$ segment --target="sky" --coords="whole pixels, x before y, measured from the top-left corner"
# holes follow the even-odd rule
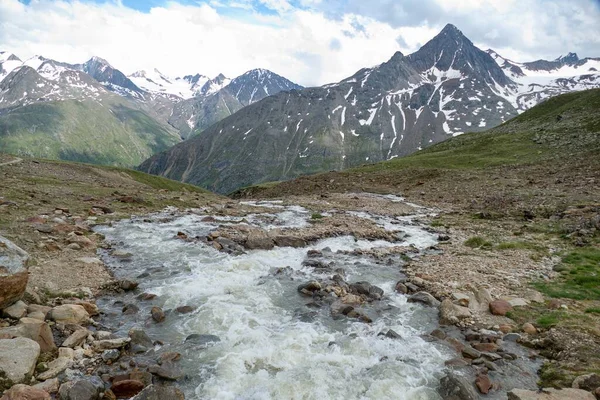
[[[360,69],[386,62],[397,50],[409,55],[436,35],[448,23],[454,24],[481,49],[492,48],[505,57],[518,61],[553,59],[569,52],[576,52],[581,57],[600,57],[600,0],[230,0],[77,0],[0,0],[0,50],[12,52],[23,60],[36,55],[71,63],[83,62],[93,56],[102,57],[127,74],[139,70],[156,68],[166,75],[177,76],[199,73],[213,77],[221,73],[233,78],[252,68],[266,68],[304,86],[314,86],[342,80]]]

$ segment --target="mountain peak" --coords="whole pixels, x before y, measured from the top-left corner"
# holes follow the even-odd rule
[[[102,64],[108,66],[112,68],[112,67],[108,61],[102,58],[97,56],[93,56],[87,63],[95,63]]]
[[[466,39],[466,38],[462,32],[455,25],[448,23],[437,36],[445,36],[447,35],[453,38],[458,39]]]
[[[579,61],[579,58],[577,54],[573,52],[569,52],[566,56],[561,56],[555,60],[564,63],[573,63]]]

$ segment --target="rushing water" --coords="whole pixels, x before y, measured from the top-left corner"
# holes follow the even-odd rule
[[[165,345],[156,351],[177,351],[183,354],[182,364],[187,375],[180,385],[190,399],[438,399],[435,388],[442,373],[444,361],[452,356],[447,349],[421,338],[437,326],[437,310],[407,302],[405,296],[394,293],[394,284],[400,277],[401,259],[391,257],[384,261],[343,251],[410,244],[422,250],[435,243],[435,237],[413,221],[411,217],[392,218],[356,213],[404,236],[404,242],[367,241],[344,237],[326,239],[302,249],[288,248],[249,251],[241,256],[227,255],[201,243],[189,243],[176,238],[177,232],[182,231],[194,236],[205,236],[221,223],[238,222],[253,224],[268,229],[275,227],[301,227],[307,225],[310,214],[304,208],[272,202],[259,205],[271,207],[272,213],[250,215],[243,218],[217,217],[217,223],[202,222],[203,216],[166,212],[143,218],[136,218],[97,228],[115,248],[132,254],[130,261],[103,255],[118,277],[145,277],[138,279],[141,290],[159,295],[154,301],[137,301],[131,293],[117,299],[126,303],[135,301],[141,311],[133,316],[120,316],[121,303],[115,303],[116,298],[105,298],[99,304],[109,311],[105,323],[118,325],[122,336],[131,328],[142,326],[153,339],[160,339]],[[314,308],[311,299],[298,293],[297,285],[310,279],[326,277],[325,272],[301,265],[310,249],[323,250],[323,260],[345,270],[348,282],[367,281],[386,291],[383,299],[370,305],[367,311],[376,317],[371,325],[344,317],[332,318],[328,307]],[[149,309],[155,304],[167,310],[187,304],[198,308],[191,314],[167,313],[167,320],[159,325],[148,321]],[[206,349],[184,342],[187,336],[194,333],[217,335],[221,340]],[[392,339],[377,334],[392,329],[401,335],[401,339]],[[273,270],[288,266],[278,274]]]

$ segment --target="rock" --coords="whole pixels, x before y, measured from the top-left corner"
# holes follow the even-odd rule
[[[74,304],[65,304],[53,308],[49,314],[49,318],[54,321],[61,324],[75,324],[79,325],[87,323],[89,320],[89,315],[83,306]]]
[[[156,307],[152,307],[151,312],[152,319],[156,322],[159,323],[164,321],[166,317],[165,318],[165,314],[161,308],[154,306]]]
[[[215,335],[205,334],[192,334],[185,338],[185,343],[191,343],[195,345],[199,345],[203,347],[207,347],[210,345],[220,341],[219,337]]]
[[[50,394],[53,394],[58,392],[60,384],[58,379],[57,378],[54,378],[47,380],[34,385],[33,386],[34,388],[42,390]]]
[[[489,305],[492,301],[491,295],[488,290],[482,287],[477,287],[475,291],[469,295],[469,309],[476,311],[486,311],[489,309]]]
[[[1,399],[2,400],[51,400],[50,394],[43,390],[30,386],[22,384],[15,385],[5,392]]]
[[[40,347],[38,343],[30,339],[20,337],[13,339],[0,339],[0,373],[3,373],[8,379],[14,383],[22,383],[28,377],[32,375],[36,366],[37,359],[40,354]]]
[[[438,391],[441,397],[445,400],[477,400],[480,399],[472,384],[463,377],[449,371],[440,381],[440,385]]]
[[[183,377],[183,373],[181,369],[175,363],[171,362],[165,362],[160,365],[153,365],[148,368],[148,372],[167,380],[177,380]]]
[[[430,294],[426,292],[421,291],[414,294],[408,297],[407,301],[410,302],[416,302],[425,304],[429,306],[435,307],[439,307],[441,303]]]
[[[517,342],[520,338],[521,340],[521,335],[517,333],[507,333],[503,338],[504,342],[505,341]]]
[[[494,315],[505,316],[511,309],[512,311],[512,306],[507,301],[503,300],[495,300],[489,303],[489,308],[490,312]]]
[[[439,308],[440,316],[440,325],[449,325],[458,323],[461,320],[472,317],[471,312],[467,307],[460,306],[455,304],[449,299],[444,299],[441,303]]]
[[[343,304],[350,305],[359,305],[363,303],[363,301],[361,297],[353,294],[347,294],[340,299],[340,300]]]
[[[2,310],[2,315],[7,318],[18,319],[25,317],[27,313],[27,304],[20,300],[8,307]]]
[[[477,350],[470,346],[465,346],[465,347],[461,352],[464,357],[472,359],[476,359],[481,357],[481,352]]]
[[[130,342],[131,338],[119,338],[117,339],[111,339],[99,340],[92,342],[92,347],[94,351],[101,352],[105,350],[115,349],[119,349],[125,346]]]
[[[102,358],[105,362],[110,361],[114,362],[115,361],[120,357],[120,351],[117,349],[112,349],[103,351],[101,356]]]
[[[390,329],[386,332],[385,336],[392,339],[401,339],[401,335],[394,331],[395,330]]]
[[[369,292],[368,296],[373,299],[378,300],[380,300],[384,295],[384,290],[377,286],[372,285],[369,290]]]
[[[112,256],[116,258],[125,259],[129,259],[134,255],[130,253],[123,250],[114,250],[109,254]]]
[[[48,369],[44,372],[40,373],[37,377],[37,379],[42,381],[45,380],[50,379],[55,377],[65,370],[71,366],[72,360],[68,358],[64,357],[60,357],[48,363]]]
[[[406,294],[408,293],[408,289],[406,285],[402,282],[397,282],[395,286],[395,290],[397,293]]]
[[[488,375],[484,374],[481,374],[476,377],[476,379],[475,383],[481,394],[488,394],[492,387],[493,386]]]
[[[477,350],[481,352],[493,352],[491,353],[498,351],[499,347],[497,344],[493,343],[474,343],[476,344],[472,344],[472,347]]]
[[[44,319],[45,319],[47,315],[52,308],[47,306],[40,305],[34,304],[29,304],[27,310],[28,314],[36,313],[40,313],[44,315]]]
[[[9,337],[9,338],[22,337],[31,339],[35,341],[40,345],[40,349],[42,353],[52,351],[56,349],[51,329],[47,323],[38,319],[30,318],[21,318],[20,323],[17,325],[0,330],[0,334]]]
[[[196,307],[185,305],[186,306],[181,306],[176,308],[175,311],[181,314],[187,314],[192,312],[196,310]]]
[[[76,304],[81,305],[86,311],[91,316],[99,315],[99,310],[97,305],[93,303],[81,300],[77,300],[73,303]]]
[[[75,358],[75,351],[71,348],[66,347],[62,347],[58,349],[58,356],[59,358],[62,357],[72,360]]]
[[[372,285],[368,282],[357,282],[349,285],[350,289],[353,293],[360,294],[368,296],[370,292],[370,289]]]
[[[600,375],[593,373],[591,374],[583,375],[576,377],[572,384],[572,388],[580,389],[592,392],[599,388],[600,388]]]
[[[354,307],[348,304],[344,304],[341,300],[338,299],[332,303],[330,307],[331,309],[331,313],[333,316],[338,315],[346,315],[354,309]]]
[[[82,329],[78,329],[73,332],[62,344],[63,348],[64,347],[74,348],[80,346],[84,343],[90,332],[87,329],[83,328]]]
[[[137,305],[130,303],[129,304],[125,304],[123,308],[122,309],[122,313],[125,315],[130,315],[135,314],[139,312],[139,308]]]
[[[537,334],[537,329],[530,323],[524,323],[522,327],[523,332],[527,333],[528,334],[533,335]]]
[[[444,365],[450,367],[458,368],[463,367],[465,367],[471,365],[471,363],[463,358],[459,357],[448,360],[446,361],[445,361]]]
[[[532,391],[520,389],[514,389],[508,392],[508,400],[596,400],[594,395],[591,393],[583,390],[570,388],[562,389],[545,388],[540,391]]]
[[[452,300],[458,304],[459,305],[464,307],[468,307],[470,302],[470,298],[469,295],[463,293],[455,292],[457,293],[452,293]]]
[[[113,383],[111,390],[117,398],[122,398],[126,399],[130,398],[134,396],[143,390],[145,386],[144,383],[137,380],[129,379]]]
[[[440,340],[442,340],[446,339],[447,336],[445,332],[440,329],[434,329],[430,334],[430,336],[434,337]]]
[[[181,358],[181,354],[177,352],[166,352],[161,354],[157,360],[157,361],[159,365],[165,362],[170,362],[179,361]]]
[[[306,246],[307,244],[305,240],[301,238],[290,236],[277,236],[274,238],[275,244],[279,247],[288,247],[301,248]]]
[[[130,345],[131,351],[134,353],[143,353],[153,347],[153,343],[151,339],[144,331],[136,329],[131,329],[128,334],[131,340]]]
[[[303,293],[307,293],[311,294],[311,293],[322,289],[322,288],[321,284],[317,281],[309,281],[309,282],[299,285],[297,290]]]
[[[150,385],[145,388],[138,394],[130,400],[184,400],[184,394],[178,389],[174,387],[170,386],[164,386]]]
[[[148,386],[152,384],[153,380],[153,377],[151,373],[145,371],[133,370],[129,375],[130,379],[135,380],[142,382],[144,386]]]
[[[250,234],[244,244],[246,248],[252,250],[256,249],[267,250],[273,249],[276,243],[270,238],[266,236],[261,236],[253,234]]]
[[[80,380],[78,381],[72,381],[63,383],[60,387],[59,392],[59,396],[60,400],[99,400],[99,392],[98,388],[91,382],[87,380]]]
[[[522,298],[512,298],[510,299],[506,299],[507,302],[513,307],[524,307],[528,305],[528,301]]]
[[[125,291],[131,291],[136,289],[139,285],[140,284],[136,282],[128,279],[123,279],[118,281],[118,284],[121,289]]]
[[[27,267],[29,259],[29,254],[4,237],[0,236],[0,310],[10,306],[22,298],[27,286],[28,278],[28,271]]]
[[[506,334],[510,333],[513,329],[513,326],[509,324],[501,324],[500,326],[499,324],[499,329],[502,333]]]

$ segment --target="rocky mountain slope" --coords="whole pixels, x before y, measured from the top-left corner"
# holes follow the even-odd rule
[[[103,59],[95,56],[83,64],[68,64],[39,56],[23,61],[13,54],[0,51],[0,149],[22,155],[130,166],[136,165],[155,153],[169,148],[200,127],[206,127],[247,105],[277,91],[299,87],[282,77],[265,70],[251,71],[233,80],[220,75],[213,79],[206,78],[198,74],[172,79],[155,70],[150,74],[143,71],[127,76]]]
[[[245,108],[205,130],[202,135],[185,144],[153,157],[142,164],[141,170],[200,185],[224,193],[253,183],[289,179],[300,175],[355,166],[405,156],[433,144],[468,131],[480,131],[501,124],[544,96],[530,93],[530,87],[512,79],[490,54],[479,49],[453,25],[447,25],[440,33],[416,52],[406,56],[398,52],[387,62],[373,68],[362,69],[352,76],[337,83],[299,91],[283,92]],[[578,90],[580,86],[561,85],[562,91]],[[558,93],[553,88],[546,86],[546,93]],[[581,76],[573,79],[587,79]]]

